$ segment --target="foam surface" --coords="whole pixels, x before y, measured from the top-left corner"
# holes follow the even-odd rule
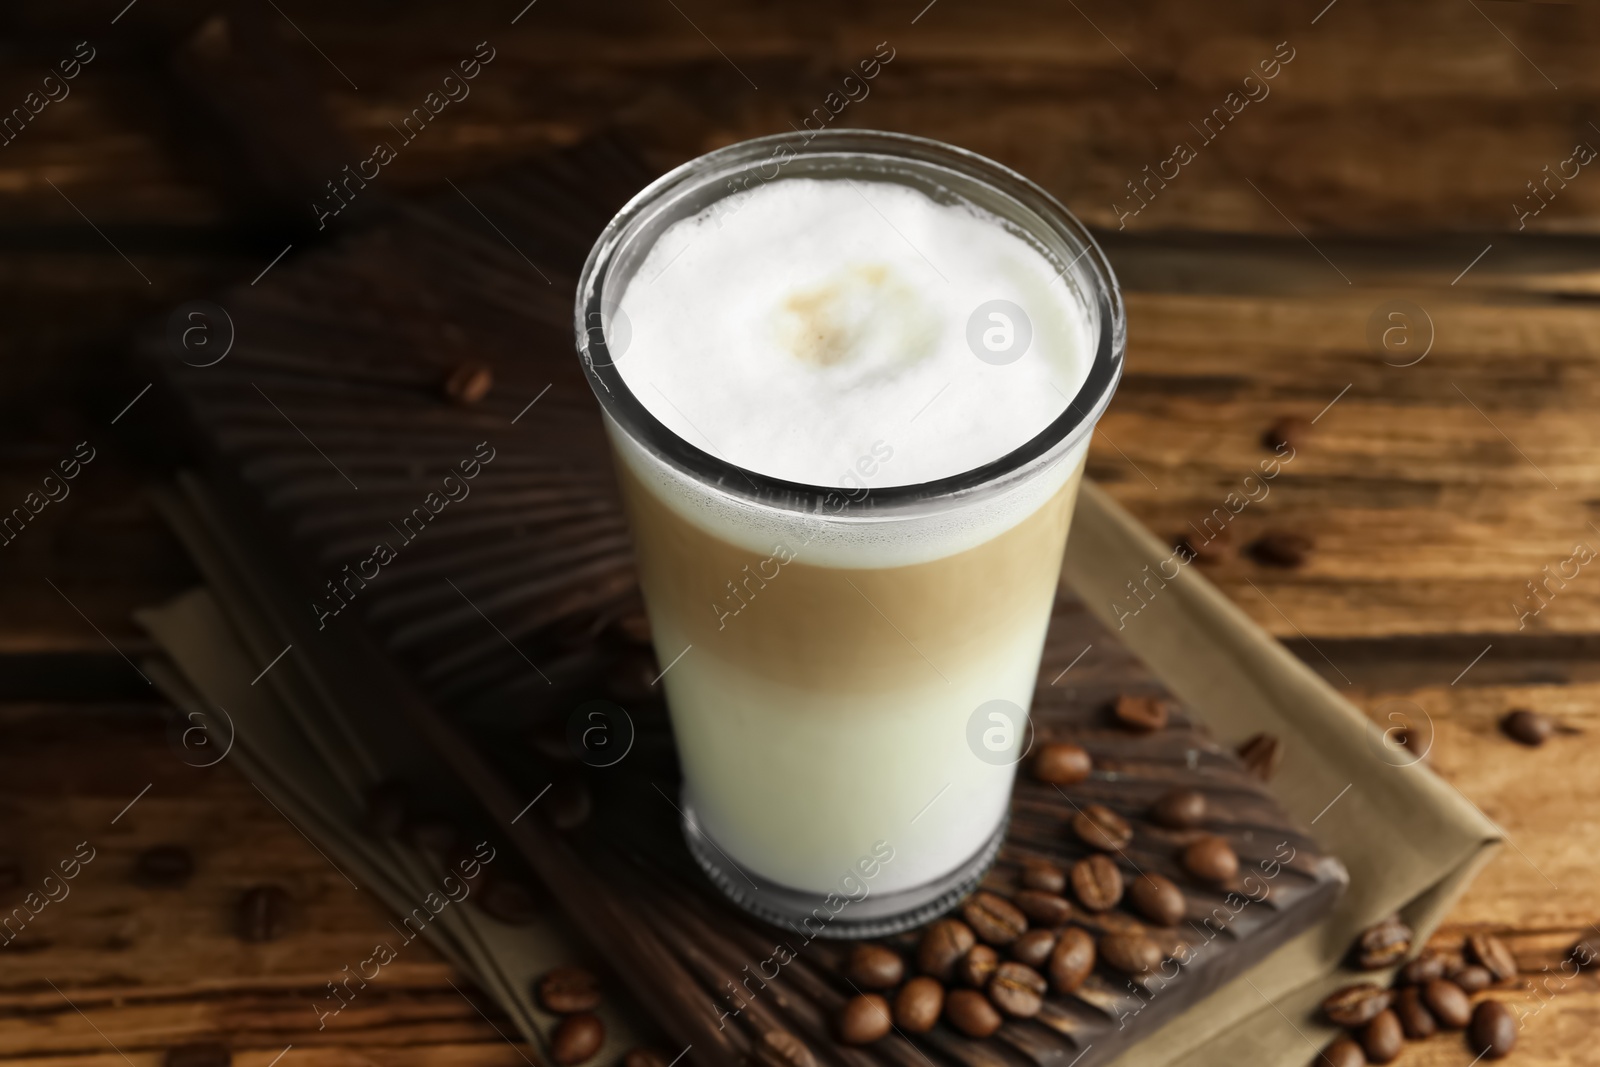
[[[1049,259],[991,215],[964,204],[940,204],[916,189],[888,182],[797,178],[772,181],[732,195],[696,218],[681,220],[662,233],[619,301],[632,338],[616,364],[637,399],[675,434],[730,462],[765,475],[818,486],[860,488],[921,483],[967,471],[1003,456],[1036,435],[1064,410],[1087,374],[1090,348],[1084,314]],[[1033,337],[1022,357],[1001,366],[979,358],[968,339],[973,312],[991,300],[1008,300],[1023,310]],[[984,329],[1000,326],[982,315]]]

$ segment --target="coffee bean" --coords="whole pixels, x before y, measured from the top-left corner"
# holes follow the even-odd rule
[[[762,1034],[756,1057],[762,1067],[816,1067],[816,1061],[809,1048],[795,1035],[785,1030],[771,1029]]]
[[[1139,975],[1155,970],[1162,963],[1163,955],[1159,945],[1142,934],[1107,933],[1100,939],[1097,950],[1099,957],[1112,967],[1130,974]]]
[[[856,1045],[868,1044],[884,1037],[891,1029],[890,1007],[887,1000],[879,993],[857,995],[846,1002],[840,1016],[838,1030],[840,1040],[845,1044]]]
[[[1486,968],[1496,981],[1506,981],[1516,976],[1518,969],[1515,958],[1503,942],[1497,937],[1487,934],[1473,934],[1468,937],[1466,947],[1471,958]]]
[[[1395,1011],[1407,1040],[1420,1040],[1431,1036],[1438,1028],[1437,1022],[1424,1004],[1421,989],[1416,986],[1408,986],[1400,991],[1396,999]]]
[[[215,1042],[202,1042],[173,1047],[168,1050],[164,1058],[165,1067],[230,1067],[232,1060],[230,1049]]]
[[[1134,909],[1151,922],[1161,926],[1175,926],[1182,920],[1187,911],[1187,900],[1180,888],[1169,879],[1159,874],[1148,873],[1135,878],[1129,887],[1128,894]]]
[[[236,919],[236,932],[243,941],[256,943],[274,941],[288,933],[291,919],[292,901],[287,892],[274,884],[250,888],[240,898]]]
[[[1460,987],[1446,979],[1438,978],[1430,981],[1422,988],[1423,1001],[1440,1026],[1446,1029],[1457,1030],[1465,1028],[1471,1020],[1471,1005],[1467,995]]]
[[[1553,732],[1554,724],[1547,716],[1527,709],[1513,709],[1500,720],[1500,728],[1511,739],[1528,746],[1538,746],[1543,744]]]
[[[1366,1055],[1360,1045],[1349,1036],[1340,1036],[1324,1049],[1319,1055],[1312,1067],[1366,1067]]]
[[[364,827],[367,833],[373,836],[386,838],[399,836],[406,824],[407,812],[407,790],[403,783],[396,781],[385,781],[368,788],[365,797]]]
[[[970,1037],[978,1039],[987,1038],[996,1032],[1003,1022],[1000,1014],[983,994],[975,990],[959,989],[950,992],[945,999],[944,1013],[949,1022],[958,1030]]]
[[[910,980],[901,988],[894,1001],[893,1012],[894,1021],[901,1030],[911,1033],[925,1033],[936,1024],[943,1009],[945,993],[942,985],[932,977],[920,976]]]
[[[1391,917],[1366,930],[1359,936],[1356,946],[1355,955],[1358,965],[1364,970],[1379,970],[1395,965],[1409,953],[1413,935],[1412,930],[1396,917]]]
[[[1470,1027],[1471,1044],[1487,1059],[1497,1059],[1505,1057],[1515,1048],[1517,1039],[1517,1022],[1512,1012],[1500,1001],[1489,999],[1480,1002],[1473,1011]]]
[[[1038,780],[1055,785],[1068,785],[1080,782],[1088,778],[1092,770],[1092,761],[1087,751],[1078,745],[1067,743],[1051,743],[1042,747],[1032,764],[1033,774]]]
[[[1267,449],[1278,452],[1287,447],[1292,455],[1307,443],[1313,432],[1312,424],[1303,418],[1296,416],[1285,416],[1276,420],[1263,434],[1262,443]]]
[[[461,363],[452,370],[443,383],[444,397],[457,405],[468,406],[478,403],[486,397],[493,383],[493,371],[489,365],[480,361],[470,360]]]
[[[1010,945],[1010,953],[1013,959],[1037,970],[1045,966],[1055,946],[1056,936],[1053,931],[1046,929],[1034,929],[1025,933]]]
[[[518,926],[530,923],[540,915],[536,900],[531,891],[522,883],[502,877],[489,877],[478,896],[479,907],[489,916],[506,924]]]
[[[669,1061],[667,1057],[654,1049],[640,1048],[634,1048],[625,1053],[622,1062],[622,1067],[669,1067]]]
[[[904,974],[904,963],[899,954],[883,945],[872,943],[859,943],[853,948],[846,967],[846,973],[850,981],[858,987],[869,989],[887,989],[899,984]]]
[[[1022,890],[1014,895],[1013,901],[1029,920],[1040,926],[1053,927],[1060,926],[1071,918],[1073,910],[1069,901],[1053,892],[1046,892],[1035,890]]]
[[[1044,994],[1048,987],[1046,980],[1031,968],[1021,963],[1008,961],[1001,963],[991,979],[987,989],[990,1000],[1006,1015],[1019,1018],[1030,1018],[1037,1014],[1042,1006]]]
[[[1114,716],[1120,724],[1140,732],[1154,732],[1166,727],[1169,714],[1169,702],[1157,697],[1143,697],[1124,694],[1118,697],[1114,705]]]
[[[968,898],[962,905],[962,914],[968,925],[979,938],[992,945],[1005,946],[1016,940],[1028,927],[1027,918],[1012,903],[992,892],[979,891]]]
[[[1161,796],[1152,807],[1150,814],[1152,820],[1163,826],[1178,829],[1191,828],[1199,825],[1206,817],[1206,797],[1198,790],[1186,788],[1174,788]]]
[[[1488,969],[1480,965],[1473,964],[1465,966],[1449,979],[1467,993],[1474,994],[1488,988],[1494,981],[1493,976]]]
[[[1116,864],[1103,854],[1094,854],[1078,861],[1071,869],[1070,876],[1074,891],[1080,903],[1090,911],[1097,912],[1105,911],[1115,906],[1122,898],[1124,886],[1121,873]]]
[[[1454,981],[1463,968],[1467,967],[1468,963],[1462,951],[1450,949],[1441,949],[1437,952],[1444,959],[1444,968],[1442,976]]]
[[[1286,568],[1294,568],[1304,565],[1314,547],[1314,540],[1301,534],[1283,531],[1272,531],[1264,534],[1246,546],[1246,554],[1257,563],[1267,566]]]
[[[550,970],[537,981],[535,990],[538,1001],[547,1011],[563,1015],[591,1012],[599,1007],[601,999],[599,979],[593,974],[581,967],[565,966]]]
[[[1078,989],[1092,970],[1097,955],[1093,937],[1081,927],[1068,927],[1061,932],[1048,963],[1048,972],[1052,987],[1059,993],[1070,993]]]
[[[1115,851],[1124,847],[1131,841],[1133,834],[1131,826],[1117,813],[1102,805],[1090,804],[1077,813],[1072,820],[1073,830],[1083,842],[1091,847],[1108,851]]]
[[[1385,1010],[1368,1022],[1362,1032],[1362,1044],[1370,1063],[1387,1064],[1397,1059],[1404,1047],[1404,1035],[1398,1017],[1393,1010]]]
[[[1428,949],[1414,959],[1405,964],[1396,976],[1396,983],[1403,985],[1423,985],[1434,979],[1444,977],[1447,960],[1444,954],[1436,950]]]
[[[600,1049],[604,1042],[605,1034],[604,1023],[590,1012],[565,1016],[554,1030],[550,1042],[550,1053],[553,1060],[564,1067],[581,1063],[593,1057]]]
[[[1393,998],[1391,992],[1371,983],[1362,983],[1341,988],[1324,999],[1321,1005],[1322,1013],[1335,1025],[1353,1029],[1361,1027],[1390,1007]]]
[[[1239,866],[1238,857],[1227,841],[1219,836],[1207,834],[1196,839],[1183,851],[1182,862],[1185,868],[1196,877],[1207,881],[1226,882],[1237,876]]]
[[[960,921],[946,918],[936,921],[926,929],[919,947],[918,962],[920,970],[943,981],[949,981],[956,964],[977,941],[971,929]]]
[[[134,878],[138,884],[151,888],[177,888],[186,885],[194,873],[194,865],[191,853],[180,845],[158,845],[146,849],[137,856],[134,867]]]
[[[992,947],[980,944],[971,948],[956,966],[957,975],[963,983],[973,988],[980,989],[986,986],[1000,964],[998,954]]]
[[[1600,960],[1600,939],[1581,939],[1568,950],[1567,958],[1580,970],[1594,966],[1596,962]]]
[[[1238,747],[1236,751],[1250,773],[1262,781],[1270,780],[1282,758],[1282,745],[1278,738],[1272,734],[1263,732],[1254,735]]]
[[[1044,861],[1031,860],[1025,862],[1023,866],[1020,881],[1026,889],[1052,894],[1059,894],[1064,890],[1066,882],[1065,872],[1055,864]]]
[[[563,831],[574,829],[586,822],[592,811],[592,798],[587,785],[579,772],[574,769],[556,775],[549,789],[549,795],[538,807],[540,814],[555,829]]]
[[[1203,565],[1219,563],[1227,558],[1229,543],[1232,537],[1225,526],[1216,536],[1209,537],[1189,532],[1181,532],[1174,536],[1172,543],[1175,551],[1184,563],[1197,562]]]
[[[450,820],[437,816],[423,816],[412,821],[405,832],[412,845],[432,856],[440,858],[450,855],[460,842],[460,835],[456,826]]]

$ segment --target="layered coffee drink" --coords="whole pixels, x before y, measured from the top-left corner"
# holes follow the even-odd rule
[[[1085,233],[1045,194],[987,161],[916,139],[842,132],[801,144],[776,168],[759,149],[791,141],[753,142],[704,157],[640,194],[597,245],[580,288],[580,347],[606,414],[683,774],[682,805],[690,847],[715,881],[747,908],[825,936],[868,935],[922,920],[972,885],[998,849],[1087,441],[1121,368],[1121,312],[1108,271]]]

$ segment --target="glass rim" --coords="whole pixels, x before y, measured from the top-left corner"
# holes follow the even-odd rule
[[[1102,249],[1082,222],[1044,189],[1013,170],[976,153],[927,138],[892,132],[843,129],[806,134],[784,133],[742,141],[696,157],[652,181],[619,210],[592,246],[579,278],[573,311],[576,343],[585,374],[606,415],[643,450],[698,483],[746,503],[807,515],[824,514],[831,518],[884,518],[918,509],[931,501],[1001,492],[1055,462],[1087,437],[1108,404],[1122,373],[1127,325],[1120,289]],[[801,156],[879,159],[936,173],[942,170],[1005,198],[1041,222],[1074,255],[1057,276],[1074,270],[1083,296],[1097,310],[1098,330],[1087,376],[1061,413],[1030,439],[1004,455],[963,472],[919,483],[854,489],[797,482],[762,474],[699,448],[666,426],[632,394],[607,346],[608,310],[620,302],[605,289],[611,269],[653,218],[652,209],[705,188],[726,188],[732,179],[767,166],[777,166],[781,173],[760,181],[780,180],[782,167]],[[1036,228],[1002,214],[1001,219],[1039,240]]]

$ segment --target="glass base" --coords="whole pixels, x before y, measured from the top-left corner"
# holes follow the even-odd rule
[[[772,924],[791,929],[807,938],[858,939],[886,936],[919,926],[950,910],[976,886],[993,863],[1004,840],[1009,816],[1002,819],[994,834],[973,855],[949,873],[929,883],[888,894],[871,893],[861,900],[850,900],[835,914],[823,904],[826,893],[803,891],[780,885],[738,867],[699,826],[691,803],[684,798],[682,830],[688,849],[715,886],[739,907]]]

